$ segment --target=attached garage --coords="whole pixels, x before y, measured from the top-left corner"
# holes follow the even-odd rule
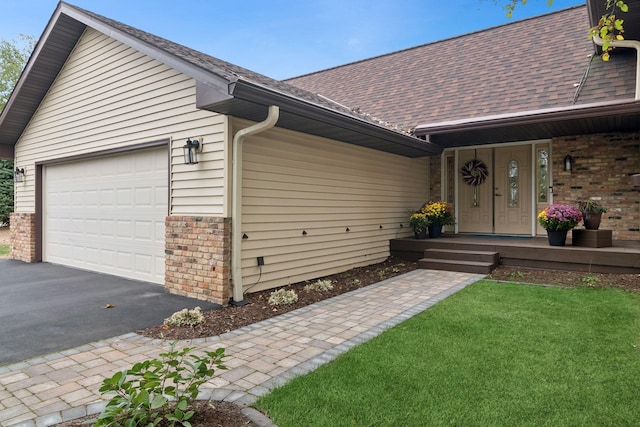
[[[43,169],[43,261],[155,283],[164,284],[164,223],[168,210],[168,153],[166,147],[135,151],[115,155],[97,157],[69,162],[45,165]]]

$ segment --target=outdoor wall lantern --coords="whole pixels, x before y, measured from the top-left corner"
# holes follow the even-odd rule
[[[572,170],[572,167],[574,163],[574,160],[572,156],[568,154],[564,159],[564,171],[569,172]]]
[[[195,138],[193,139],[187,139],[186,143],[183,147],[184,153],[184,164],[198,164],[198,152],[202,152],[203,145],[202,138]]]
[[[14,182],[18,183],[20,182],[24,182],[25,174],[25,169],[16,167],[16,168],[14,172]]]

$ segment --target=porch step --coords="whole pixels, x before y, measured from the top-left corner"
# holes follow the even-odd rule
[[[498,252],[488,251],[478,251],[454,249],[441,249],[432,248],[424,250],[424,258],[419,260],[419,264],[420,268],[473,273],[482,274],[490,274],[497,265],[499,261],[499,256]]]

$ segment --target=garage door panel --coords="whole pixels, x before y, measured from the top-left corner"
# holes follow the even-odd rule
[[[46,166],[44,176],[44,260],[50,262],[157,283],[164,283],[164,223],[167,212],[168,192],[168,157],[166,148],[162,148],[62,164]]]

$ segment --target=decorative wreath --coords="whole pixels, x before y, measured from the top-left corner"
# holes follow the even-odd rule
[[[489,174],[486,164],[480,160],[475,159],[466,163],[460,170],[463,179],[466,184],[473,186],[477,186],[481,184],[485,181]]]

